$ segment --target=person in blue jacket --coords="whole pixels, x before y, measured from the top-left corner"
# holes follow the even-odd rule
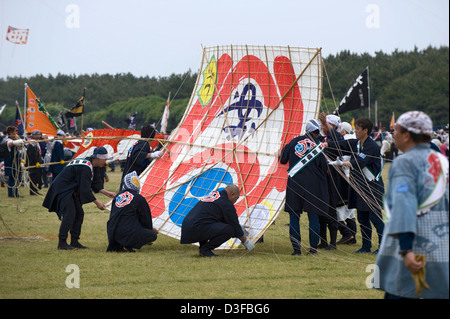
[[[51,155],[51,163],[54,163],[64,161],[65,157],[64,155],[64,151],[63,140],[55,140],[53,143],[53,147]],[[61,173],[65,166],[65,164],[54,164],[49,166],[49,172],[52,173],[52,184],[54,181],[60,172]],[[57,138],[62,138],[66,136],[64,132],[65,131],[59,130],[57,133]]]
[[[411,111],[403,114],[399,117],[394,127],[394,136],[396,145],[404,153],[394,159],[389,172],[389,176],[384,205],[387,218],[382,244],[376,262],[375,275],[374,288],[379,288],[385,292],[385,299],[417,298],[442,299],[449,299],[449,166],[448,159],[440,153],[433,151],[429,144],[433,131],[432,121],[429,116],[422,112],[416,111]]]
[[[4,159],[5,171],[5,177],[8,177],[8,197],[19,197],[19,193],[18,189],[22,180],[21,163],[21,159],[23,158],[22,151],[24,144],[24,140],[20,139],[17,134],[18,130],[15,126],[8,126],[6,132],[7,136],[3,142],[6,143],[9,152],[9,156]]]

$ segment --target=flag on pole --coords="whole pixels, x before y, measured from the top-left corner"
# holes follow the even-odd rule
[[[169,109],[170,95],[170,91],[169,94],[165,107],[163,115],[161,122],[161,132],[162,134],[166,134],[166,132],[168,121],[169,116],[170,112]]]
[[[63,128],[65,125],[65,124],[63,116],[63,112],[61,110],[57,117],[57,126],[58,124],[59,128]]]
[[[85,99],[85,90],[84,88],[83,95],[71,109],[65,114],[66,118],[71,118],[80,116],[84,113]]]
[[[339,115],[349,111],[363,108],[367,108],[369,105],[369,94],[368,71],[367,67],[357,78],[352,86],[344,97],[341,101],[339,105],[334,112],[335,115]]]
[[[77,130],[77,126],[76,119],[74,116],[73,118],[66,119],[68,120],[68,130]]]
[[[134,130],[136,129],[137,121],[137,112],[135,112],[135,114],[131,116],[127,119],[125,120],[128,124],[128,130]]]
[[[395,116],[393,111],[390,123],[390,130],[394,130],[395,120]]]
[[[53,119],[31,89],[27,85],[26,89],[27,93],[27,107],[25,116],[26,122],[26,127],[25,132],[30,133],[35,130],[39,130],[43,134],[55,136],[59,128]]]
[[[16,44],[26,44],[27,42],[28,35],[29,31],[29,29],[18,29],[11,26],[8,26],[8,28],[6,36],[6,40]]]

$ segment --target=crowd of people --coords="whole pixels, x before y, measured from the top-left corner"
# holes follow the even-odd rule
[[[79,136],[76,132],[70,136],[60,129],[54,139],[49,139],[47,135],[43,134],[38,130],[33,131],[22,138],[19,135],[18,128],[14,126],[8,126],[0,137],[0,142],[4,144],[6,151],[0,159],[2,188],[7,184],[8,190],[8,197],[19,197],[19,187],[24,184],[29,186],[31,196],[42,195],[39,191],[43,188],[48,188],[50,184],[62,170],[75,153],[67,147],[64,146],[64,142],[61,138]]]
[[[354,130],[348,122],[342,122],[338,116],[322,114],[306,123],[305,134],[295,137],[276,153],[281,164],[288,164],[285,209],[289,214],[289,234],[294,256],[302,254],[302,248],[307,246],[309,255],[316,255],[319,249],[335,250],[338,244],[356,244],[357,221],[362,239],[361,248],[354,253],[368,253],[376,255],[381,288],[386,292],[386,298],[448,298],[449,287],[448,256],[449,252],[448,143],[448,129],[434,133],[431,120],[424,112],[406,112],[397,120],[393,133],[385,132],[374,133],[372,120],[365,118],[356,119]],[[90,157],[73,159],[66,165],[51,165],[52,180],[42,205],[52,212],[56,212],[60,221],[58,249],[67,250],[86,249],[79,241],[84,217],[83,204],[94,202],[100,211],[107,208],[93,195],[100,192],[112,199],[110,217],[107,223],[108,252],[133,251],[156,240],[159,232],[153,226],[150,208],[140,192],[139,175],[152,160],[163,156],[162,152],[150,146],[155,133],[154,127],[144,125],[140,136],[149,140],[140,140],[129,150],[118,193],[104,190],[105,165],[109,157],[105,147],[97,147]],[[240,189],[232,183],[224,189],[210,194],[197,203],[186,216],[181,227],[181,244],[198,243],[200,256],[215,257],[213,250],[231,238],[238,238],[249,252],[255,248],[245,228],[239,224],[234,203],[240,198]],[[64,153],[61,142],[53,141],[50,152],[47,145],[42,146],[40,132],[33,132],[27,141],[17,138],[15,128],[8,126],[6,142],[10,155],[5,161],[5,174],[8,178],[8,196],[18,196],[16,182],[21,171],[17,157],[21,149],[26,148],[28,172],[30,183],[30,195],[38,194],[41,185],[45,185],[43,174],[37,170],[46,146],[51,162],[63,161]],[[303,211],[307,213],[309,225],[309,246],[302,244],[300,221]],[[384,162],[388,153],[394,154],[386,192],[382,176]],[[379,242],[372,244],[373,227]],[[381,134],[384,140],[376,141]],[[71,243],[67,242],[70,233]]]

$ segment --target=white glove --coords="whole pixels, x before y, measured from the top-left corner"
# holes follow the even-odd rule
[[[242,225],[242,224],[240,225],[244,234],[244,236],[248,236],[248,234],[249,234],[247,230],[249,227],[250,226]]]
[[[151,158],[158,158],[162,156],[163,152],[161,151],[154,151],[156,152],[151,153]]]
[[[332,162],[328,162],[329,165],[342,166],[342,162],[338,157],[336,160]]]
[[[249,251],[253,250],[255,247],[255,246],[247,237],[247,239],[243,244],[245,248]]]
[[[23,146],[24,144],[24,140],[20,139],[16,140],[14,140],[13,143],[14,146]]]

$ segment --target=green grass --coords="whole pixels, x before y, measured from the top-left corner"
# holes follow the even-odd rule
[[[339,245],[336,251],[320,250],[317,256],[291,256],[292,249],[288,234],[288,214],[283,212],[265,234],[263,244],[257,244],[252,253],[245,250],[216,251],[220,258],[199,258],[197,245],[180,245],[178,240],[160,234],[156,242],[133,253],[106,253],[107,242],[106,225],[110,211],[100,212],[93,203],[84,205],[85,215],[80,242],[89,247],[89,250],[57,251],[57,235],[60,223],[55,213],[48,212],[42,205],[43,197],[28,195],[28,188],[20,191],[24,197],[17,200],[6,197],[6,187],[0,190],[0,214],[6,226],[0,222],[0,289],[0,298],[100,298],[203,299],[242,298],[263,299],[320,299],[325,298],[360,299],[383,298],[383,292],[366,288],[366,278],[370,275],[365,268],[375,262],[375,256],[366,254],[356,255],[352,252],[360,248],[361,238],[358,228],[358,245]],[[66,272],[66,267],[71,264],[78,265],[80,273],[80,288],[66,288],[66,278],[72,273]],[[302,216],[301,227],[304,249],[306,254],[308,241],[307,218]],[[109,190],[116,190],[121,172],[109,173],[111,181],[104,186]],[[97,198],[107,203],[108,198],[98,194]]]

